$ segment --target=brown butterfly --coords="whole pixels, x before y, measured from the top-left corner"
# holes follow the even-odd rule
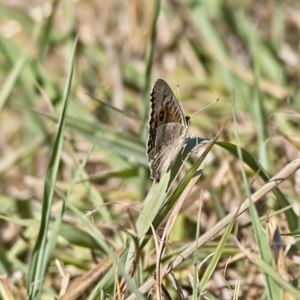
[[[150,172],[150,177],[153,178],[156,183],[158,183],[163,175],[169,171],[175,162],[184,144],[190,122],[190,116],[185,116],[180,105],[168,84],[163,79],[158,79],[154,85],[150,96],[151,108],[149,123],[149,129],[147,145],[147,154],[149,162]]]

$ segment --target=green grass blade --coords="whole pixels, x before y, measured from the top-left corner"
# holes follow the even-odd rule
[[[260,71],[258,59],[259,51],[260,46],[256,44],[259,42],[253,38],[251,45],[253,43],[252,50],[253,64],[254,74],[253,97],[254,117],[256,120],[258,137],[259,157],[262,164],[266,170],[270,172],[272,170],[271,165],[270,156],[266,147],[265,142],[268,138],[267,133],[267,122],[265,122],[265,111],[264,104],[259,86],[260,75]]]
[[[237,210],[235,215],[227,227],[220,241],[212,258],[203,275],[200,282],[199,287],[200,291],[200,295],[203,295],[203,290],[208,281],[211,277],[223,252],[223,250],[228,239],[238,214],[238,210]]]
[[[62,224],[60,230],[60,235],[62,236],[68,241],[72,244],[75,245],[92,249],[99,249],[99,245],[91,235],[87,234],[87,232],[81,229],[69,224]]]
[[[39,234],[32,255],[29,267],[27,282],[27,290],[29,295],[29,299],[39,299],[43,284],[43,280],[50,257],[46,257],[47,236],[48,230],[53,197],[55,188],[55,184],[59,166],[64,137],[64,132],[66,120],[69,98],[74,67],[75,51],[76,51],[77,39],[76,39],[71,56],[69,72],[65,88],[63,100],[63,107],[60,120],[59,120],[57,136],[55,141],[52,154],[46,176],[46,179],[44,189],[44,197],[41,222]]]
[[[78,182],[87,181],[103,181],[112,178],[127,178],[134,177],[138,175],[138,171],[137,168],[126,168],[128,169],[123,169],[118,171],[114,171],[104,174],[94,175],[90,176],[86,179],[81,180]],[[1,176],[1,172],[0,174]]]
[[[0,113],[8,98],[12,91],[19,76],[28,60],[28,56],[25,54],[21,56],[20,57],[14,66],[3,85],[0,92]]]
[[[18,91],[22,95],[19,101],[22,106],[27,108],[31,107],[35,107],[36,89],[36,75],[32,67],[33,61],[28,58],[27,62],[19,73],[18,80],[15,81],[14,90]],[[0,53],[5,61],[7,66],[15,69],[22,57],[25,57],[24,50],[19,48],[17,45],[10,40],[5,38],[0,35]],[[39,134],[39,139],[44,138],[47,136],[45,126],[37,115],[29,111],[24,111],[27,113],[25,114],[30,134],[30,141],[33,138],[32,133]],[[2,100],[0,101],[4,102],[7,100]],[[2,91],[5,93],[5,90]]]
[[[255,235],[256,244],[258,245],[258,249],[261,256],[263,260],[267,262],[268,264],[274,268],[276,265],[272,253],[271,249],[269,245],[267,237],[265,234],[261,225],[259,217],[253,202],[250,195],[250,190],[248,194],[249,204],[249,209],[251,217],[253,230]],[[273,279],[269,277],[265,272],[264,276],[266,288],[269,299],[280,300],[280,291],[279,286],[275,283]]]
[[[235,129],[235,137],[237,144],[237,153],[240,160],[241,165],[241,169],[243,181],[246,192],[247,197],[249,200],[249,208],[253,229],[256,243],[259,252],[262,258],[270,264],[270,265],[275,267],[275,262],[266,236],[263,231],[258,214],[255,207],[251,197],[250,187],[249,187],[247,178],[243,163],[242,151],[240,147],[240,141],[237,129]],[[264,277],[265,285],[268,295],[270,299],[280,300],[280,290],[278,286],[273,279],[269,277],[266,273],[263,273]],[[233,105],[233,116],[235,127],[237,128],[236,114],[235,108]]]
[[[168,181],[170,177],[170,172],[164,176],[158,184],[153,183],[153,184],[144,202],[143,208],[140,214],[136,223],[137,233],[138,231],[140,246],[146,236],[145,235],[148,231],[161,206],[161,205],[164,200],[166,196]],[[127,271],[130,266],[134,257],[133,257],[132,253],[135,252],[135,245],[133,241],[130,244],[126,261],[125,268]]]
[[[193,300],[197,300],[198,298],[198,270],[199,252],[199,248],[197,247],[194,254],[193,261],[194,266],[193,271],[194,271],[193,278],[194,276],[193,285]],[[197,226],[196,231],[195,240],[198,240],[200,236],[201,217],[202,206],[203,196],[203,192],[201,192],[200,198],[200,202],[197,219]]]
[[[77,170],[69,189],[65,200],[62,205],[61,209],[58,215],[57,216],[53,226],[51,229],[51,234],[46,245],[46,249],[45,254],[46,257],[51,258],[55,249],[56,245],[57,238],[60,232],[61,224],[62,224],[62,220],[65,210],[65,202],[67,202],[72,192],[76,182],[78,178],[83,171],[84,167],[86,164],[91,152],[92,152],[93,148],[91,150],[86,156]],[[68,237],[73,231],[73,234],[76,228],[72,228],[68,234]],[[85,234],[83,234],[84,236],[88,237],[90,237]],[[79,234],[78,237],[82,237]],[[62,198],[64,198],[63,195]]]

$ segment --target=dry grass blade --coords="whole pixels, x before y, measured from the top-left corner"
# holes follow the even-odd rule
[[[211,239],[225,227],[229,223],[239,209],[238,215],[240,215],[250,206],[247,198],[241,205],[241,206],[233,211],[224,218],[219,222],[212,228],[201,236],[198,241],[194,243],[190,246],[173,260],[166,266],[162,269],[161,277],[163,277],[178,266],[189,257],[193,254],[196,248],[201,246]],[[264,196],[290,176],[300,169],[300,159],[296,159],[287,165],[280,171],[275,175],[264,185],[251,196],[253,202],[256,202]],[[155,285],[155,281],[153,278],[149,278],[140,288],[141,293],[145,293],[151,289]],[[125,300],[131,300],[136,299],[136,296],[132,294]]]

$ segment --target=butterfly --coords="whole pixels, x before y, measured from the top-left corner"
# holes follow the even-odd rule
[[[150,170],[150,176],[157,184],[163,175],[169,171],[174,164],[185,142],[188,129],[190,122],[190,117],[184,115],[183,111],[180,105],[168,84],[163,79],[158,79],[153,86],[150,96],[151,109],[148,127],[147,153]]]

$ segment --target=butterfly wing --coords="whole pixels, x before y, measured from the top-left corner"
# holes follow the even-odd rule
[[[156,143],[156,147],[149,152],[148,155],[150,170],[150,177],[156,181],[154,182],[159,182],[161,178],[164,174],[168,172],[175,162],[180,152],[185,141],[186,136],[188,128],[181,125],[177,123],[169,123],[160,126],[157,128]]]
[[[149,132],[147,146],[147,153],[149,161],[151,176],[157,183],[163,174],[169,171],[176,159],[183,145],[189,124],[189,118],[184,116],[184,114],[178,102],[171,89],[166,82],[159,78],[155,83],[150,96],[151,108],[149,123]]]

